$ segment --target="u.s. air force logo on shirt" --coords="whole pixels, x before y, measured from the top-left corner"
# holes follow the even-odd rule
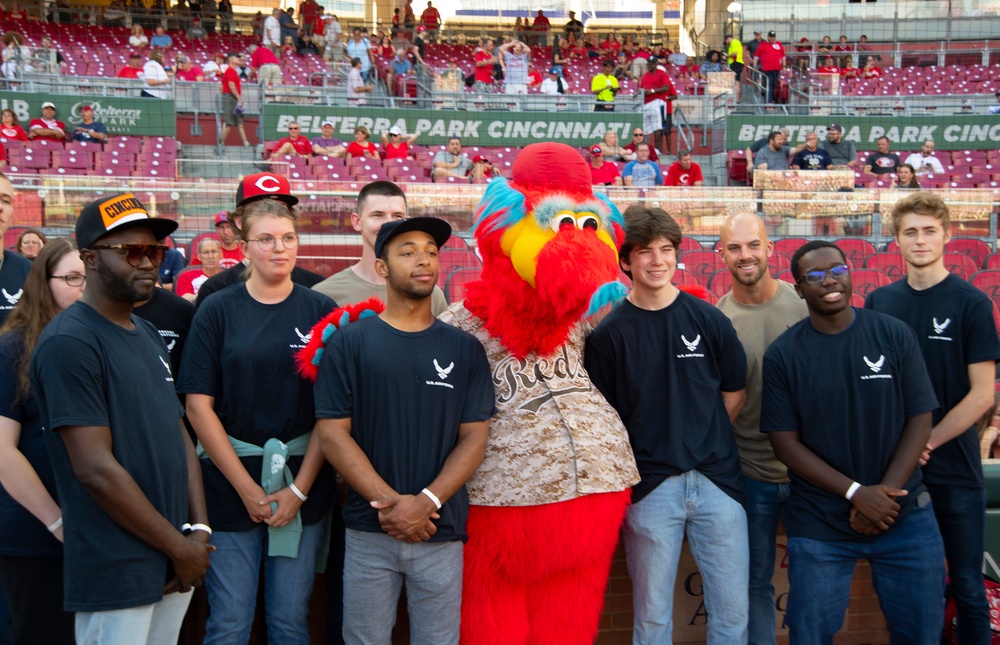
[[[430,379],[425,381],[425,385],[444,387],[451,389],[455,389],[453,384],[445,382],[455,367],[454,361],[449,362],[447,366],[443,366],[436,358],[432,362],[434,371],[440,380],[436,380]]]
[[[944,335],[952,321],[947,317],[940,321],[937,317],[933,317],[931,323],[933,333],[927,337],[928,339],[948,341],[953,341],[952,336]]]
[[[170,365],[169,361],[158,355],[159,359],[163,365],[167,373],[165,380],[168,382],[174,382]]]
[[[293,329],[298,342],[294,342],[288,346],[293,349],[300,349],[305,347],[310,341],[312,337],[312,332],[311,330],[304,334],[297,327]]]
[[[887,368],[885,355],[880,353],[877,357],[871,358],[867,355],[862,356],[865,365],[868,371],[862,373],[861,380],[884,379],[890,379],[894,378],[891,374],[882,372]]]
[[[3,300],[0,300],[0,310],[12,310],[15,308],[23,294],[23,289],[20,289],[11,295],[5,288],[0,290],[3,296]]]
[[[680,353],[675,356],[678,358],[694,358],[705,357],[704,353],[698,351],[702,338],[700,334],[694,335],[693,339],[689,340],[683,333],[680,338],[688,353]]]

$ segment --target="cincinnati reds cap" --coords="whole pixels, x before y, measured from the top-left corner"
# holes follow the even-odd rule
[[[173,220],[162,218],[154,218],[149,215],[144,205],[131,193],[127,193],[91,202],[83,207],[76,223],[75,232],[78,248],[83,249],[88,248],[104,235],[118,229],[142,224],[148,226],[152,231],[157,241],[161,241],[177,229],[178,223]]]
[[[269,197],[276,198],[292,206],[298,203],[299,199],[291,194],[290,186],[286,178],[272,173],[265,172],[246,176],[239,186],[236,193],[236,206],[239,207],[254,200]]]

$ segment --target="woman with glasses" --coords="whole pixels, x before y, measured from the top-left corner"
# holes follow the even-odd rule
[[[311,327],[337,305],[327,296],[291,282],[298,246],[294,205],[299,200],[290,194],[286,179],[264,172],[246,178],[237,194],[238,207],[230,217],[249,265],[247,281],[216,292],[198,308],[186,343],[178,391],[185,394],[188,418],[198,437],[207,505],[216,548],[206,582],[210,610],[204,643],[247,643],[253,623],[260,564],[264,566],[265,620],[269,642],[308,645],[309,639],[307,620],[317,558],[334,500],[334,477],[320,450],[318,436],[312,436],[314,409],[312,384],[297,374],[293,354],[308,342]]]
[[[5,529],[0,532],[0,582],[10,605],[15,642],[28,644],[73,643],[74,617],[63,610],[63,584],[62,515],[56,496],[56,485],[43,434],[37,402],[30,386],[28,374],[29,362],[35,344],[44,327],[59,313],[74,303],[82,295],[86,280],[84,266],[73,242],[58,237],[42,249],[27,276],[19,303],[0,329],[0,500],[0,521]]]
[[[15,250],[24,257],[30,260],[34,260],[38,255],[47,241],[46,236],[39,230],[32,228],[27,228],[20,233],[17,239]]]

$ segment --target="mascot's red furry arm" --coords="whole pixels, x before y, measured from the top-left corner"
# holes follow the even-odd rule
[[[592,384],[583,365],[583,345],[588,328],[581,319],[626,294],[618,278],[617,249],[623,238],[623,218],[607,197],[593,193],[588,165],[577,151],[565,145],[545,143],[527,146],[514,161],[512,180],[496,179],[490,183],[476,212],[475,234],[483,261],[482,279],[469,285],[463,306],[454,306],[440,318],[473,334],[484,344],[493,372],[498,412],[490,421],[490,439],[483,463],[467,484],[470,500],[463,586],[462,643],[467,644],[579,645],[594,641],[610,566],[632,487],[639,479],[627,434],[618,416]]]

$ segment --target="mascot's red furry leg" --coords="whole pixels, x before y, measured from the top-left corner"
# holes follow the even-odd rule
[[[470,506],[467,528],[470,538],[465,547],[461,639],[462,645],[581,645],[595,640],[612,558],[630,496],[630,491],[590,495],[563,502],[527,507]]]

